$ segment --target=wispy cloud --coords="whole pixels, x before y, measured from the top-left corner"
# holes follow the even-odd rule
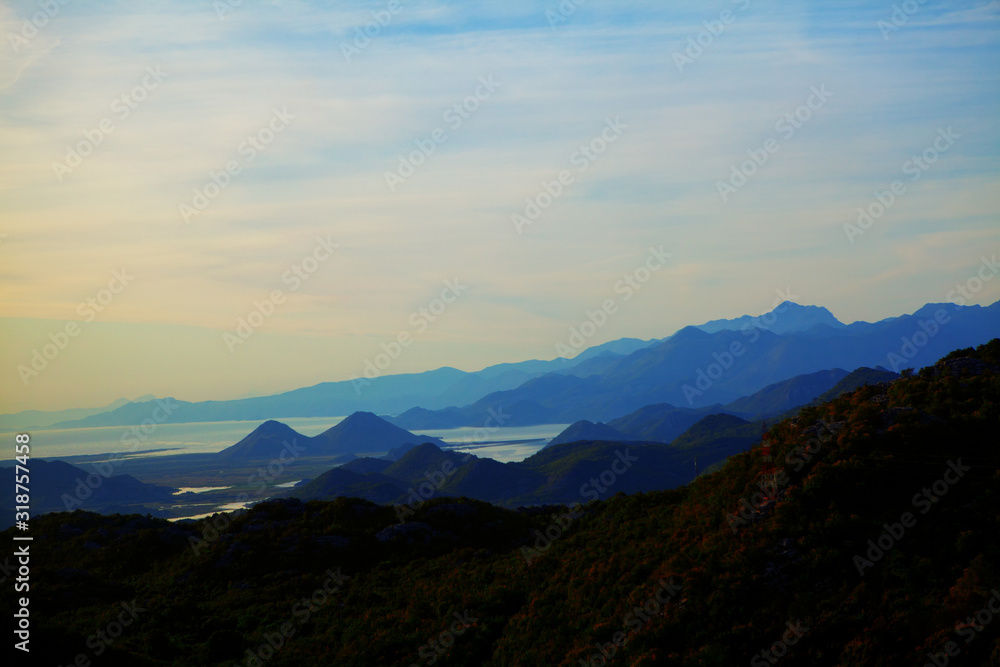
[[[113,268],[128,264],[141,276],[108,315],[104,326],[187,327],[207,334],[190,338],[190,394],[243,395],[232,360],[216,359],[216,340],[320,234],[333,234],[344,250],[300,289],[238,357],[288,384],[347,378],[357,361],[405,324],[405,318],[445,278],[459,276],[471,286],[443,326],[429,330],[396,372],[449,364],[467,368],[550,354],[554,340],[651,244],[664,244],[677,259],[601,336],[661,337],[691,322],[748,312],[777,285],[796,283],[845,320],[878,318],[919,307],[1000,239],[996,113],[1000,99],[998,2],[926,4],[886,41],[876,24],[892,13],[892,3],[784,6],[753,1],[680,73],[673,57],[724,11],[746,3],[586,3],[554,29],[544,15],[556,2],[407,2],[350,62],[341,51],[386,3],[244,2],[220,18],[210,3],[65,4],[20,53],[0,43],[0,232],[8,234],[0,248],[4,284],[0,314],[8,318],[73,318],[73,305]],[[945,125],[964,136],[856,246],[845,243],[842,228]],[[630,125],[628,131],[583,173],[523,235],[515,233],[509,220],[615,115]],[[813,85],[835,93],[728,202],[719,201],[717,183],[776,131],[776,121],[802,105]],[[443,115],[489,74],[503,84],[393,193],[383,176],[437,128],[449,128]],[[11,365],[33,346],[34,327],[12,327],[0,397],[13,408],[54,406],[53,387],[23,390]],[[159,394],[157,374],[168,365],[186,367],[183,352],[175,348],[140,381],[126,365],[101,380],[67,372],[64,381],[113,400],[127,381]],[[206,209],[186,223],[177,208],[234,159],[242,168]],[[52,169],[107,117],[115,128],[61,183]],[[169,74],[125,119],[111,106],[154,66]],[[250,161],[239,146],[267,124],[276,107],[296,117]],[[275,352],[284,342],[321,340],[331,359],[320,367],[302,355]],[[3,35],[18,29],[38,4],[9,2],[0,18]],[[130,343],[156,357],[152,336]],[[1000,286],[980,293],[983,303],[1000,297]]]

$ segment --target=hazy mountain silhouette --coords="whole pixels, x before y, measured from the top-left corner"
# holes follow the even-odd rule
[[[274,395],[224,401],[188,402],[171,398],[172,404],[176,406],[169,418],[169,423],[180,423],[234,420],[263,420],[275,418],[341,416],[360,411],[371,411],[384,414],[395,414],[416,406],[435,409],[470,401],[495,391],[515,388],[530,379],[551,372],[569,372],[576,364],[593,359],[591,354],[582,354],[571,361],[561,358],[545,361],[536,360],[495,365],[473,373],[446,367],[420,373],[390,375],[352,380],[323,383]],[[122,405],[116,409],[61,417],[55,428],[75,428],[139,424],[150,417],[157,403],[137,401]],[[598,357],[616,356],[611,350],[617,341],[597,347],[603,348]],[[635,349],[642,341],[625,344],[623,349]]]
[[[634,412],[609,422],[610,426],[636,439],[666,443],[670,442],[705,416],[725,411],[724,407],[718,404],[695,409],[678,407],[665,403],[645,406]]]
[[[396,426],[370,412],[356,412],[338,424],[311,439],[316,452],[326,455],[333,454],[385,452],[406,444],[434,443],[441,446],[445,444],[442,440],[429,436],[417,435]]]
[[[894,380],[890,391],[873,384],[769,426],[772,458],[779,471],[776,491],[765,498],[760,426],[729,415],[709,415],[676,439],[682,446],[569,443],[541,451],[519,467],[419,446],[398,463],[362,458],[326,474],[320,497],[333,497],[343,488],[363,488],[368,495],[405,503],[419,484],[431,484],[431,497],[410,507],[377,505],[354,496],[307,503],[285,497],[259,503],[244,512],[175,523],[139,516],[62,513],[32,518],[32,562],[39,566],[33,610],[58,610],[32,629],[32,650],[38,664],[69,664],[87,649],[88,638],[129,599],[149,612],[101,657],[116,665],[259,663],[254,650],[285,641],[273,664],[389,665],[414,663],[422,647],[433,647],[456,614],[472,615],[467,630],[448,644],[445,664],[597,664],[614,649],[617,664],[917,665],[947,662],[958,644],[961,665],[997,665],[998,643],[987,620],[998,591],[997,511],[1000,339],[975,350],[958,350],[928,369]],[[535,504],[508,510],[472,500],[466,490],[497,494],[486,476],[502,473],[521,481]],[[637,488],[675,485],[666,457],[675,460],[680,478],[692,476],[694,455],[703,471],[706,449],[738,451],[718,471],[676,490],[627,495]],[[282,638],[276,624],[304,617],[313,594],[313,623]],[[612,479],[607,473],[623,448],[634,461]],[[571,506],[539,505],[544,498],[563,498]],[[739,451],[741,437],[755,444],[750,452]],[[600,492],[591,480],[609,480]]]
[[[768,386],[751,395],[732,401],[726,405],[727,410],[747,418],[760,418],[780,414],[791,409],[808,403],[832,388],[849,375],[848,371],[838,368],[797,376]]]
[[[0,431],[24,431],[45,428],[61,422],[80,419],[114,410],[131,402],[142,402],[154,400],[155,396],[148,394],[130,401],[124,398],[119,398],[105,406],[93,408],[81,408],[51,411],[29,410],[6,414],[0,414]]]
[[[146,503],[157,504],[173,502],[173,492],[178,489],[144,483],[129,475],[111,475],[106,477],[90,469],[83,469],[62,461],[32,458],[30,462],[31,478],[30,488],[31,512],[32,517],[49,512],[71,511],[79,508],[90,511],[106,513],[119,512],[147,512]],[[16,497],[15,484],[5,484],[0,494],[0,509],[3,515],[0,526],[5,528],[13,524],[15,504]],[[0,477],[13,482],[16,467],[0,467]]]
[[[269,420],[256,428],[249,434],[235,444],[217,453],[216,457],[222,461],[264,460],[276,458],[290,445],[305,447],[313,439],[299,433],[285,424],[274,420]]]
[[[757,326],[776,333],[805,332],[818,325],[828,326],[837,329],[847,327],[822,306],[803,306],[790,301],[785,301],[766,314],[756,317],[746,315],[733,319],[721,319],[711,321],[697,327],[705,332],[713,333],[723,330],[739,331],[746,327]]]
[[[437,438],[414,434],[402,429],[371,413],[357,412],[315,437],[305,436],[281,422],[270,420],[262,424],[240,441],[215,455],[221,461],[232,461],[267,460],[291,455],[309,457],[360,454],[390,451],[405,445],[429,442],[444,446],[444,442]]]
[[[392,449],[385,455],[381,458],[387,461],[396,461],[408,451],[417,446],[415,443],[406,443]]]
[[[843,394],[854,390],[862,386],[894,381],[901,375],[880,367],[875,369],[866,367],[862,367],[855,370],[840,380],[830,389],[814,398],[809,404],[814,405],[831,400]]]
[[[411,449],[394,463],[371,459],[359,459],[327,472],[308,483],[281,494],[305,500],[353,496],[374,500],[375,494],[383,498],[395,491],[394,502],[415,507],[432,497],[454,496],[472,498],[509,506],[583,501],[623,491],[627,493],[672,488],[691,479],[694,475],[688,462],[690,455],[659,444],[585,441],[548,447],[521,462],[501,463],[491,459],[445,451],[430,443]],[[606,488],[596,481],[613,466],[622,473]]]
[[[833,369],[882,366],[893,371],[928,365],[950,350],[981,344],[1000,331],[1000,301],[988,307],[930,303],[911,315],[843,325],[824,308],[785,302],[772,321],[767,317],[721,320],[682,329],[663,341],[623,339],[587,349],[573,360],[529,361],[493,366],[471,374],[448,367],[426,372],[321,384],[276,395],[239,400],[192,403],[178,401],[169,422],[179,422],[337,416],[361,410],[398,415],[392,422],[405,429],[484,425],[489,410],[501,408],[511,416],[507,425],[572,422],[584,420],[608,422],[647,405],[661,403],[696,408],[735,400],[792,377]],[[130,403],[108,412],[57,424],[60,428],[137,424],[150,417],[157,402]]]
[[[568,442],[587,440],[626,441],[633,439],[626,434],[603,423],[595,423],[585,420],[581,420],[569,426],[551,440],[545,447],[550,447]]]
[[[724,414],[751,420],[759,420],[786,414],[802,406],[833,398],[863,385],[894,380],[899,375],[883,369],[862,368],[850,373],[840,368],[797,376],[768,386],[755,393],[736,400],[724,406],[718,404],[697,409],[679,408],[670,404],[650,405],[605,424],[597,424],[584,420],[573,423],[554,438],[549,445],[585,440],[638,440],[672,443],[686,430],[712,416]]]
[[[516,389],[490,394],[470,405],[438,411],[415,410],[402,413],[392,421],[406,429],[419,422],[422,427],[441,428],[482,425],[488,410],[500,407],[511,415],[510,424],[571,423],[581,420],[602,421],[617,428],[612,420],[647,405],[661,403],[694,408],[735,401],[783,380],[831,369],[884,366],[894,371],[928,365],[953,349],[985,343],[1000,330],[1000,301],[988,307],[929,304],[912,314],[872,323],[859,322],[836,328],[819,322],[807,330],[778,334],[762,329],[705,331],[697,327],[685,327],[665,341],[613,361],[601,374],[584,377],[551,374],[532,379]]]
[[[761,421],[751,422],[730,414],[715,414],[705,417],[675,439],[670,445],[677,450],[689,452],[692,457],[697,456],[702,472],[713,463],[720,462],[735,454],[747,451],[760,441],[764,423]]]

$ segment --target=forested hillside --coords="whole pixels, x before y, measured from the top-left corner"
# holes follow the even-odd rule
[[[34,521],[32,551],[32,654],[53,664],[69,664],[80,654],[100,665],[604,665],[921,665],[933,659],[978,667],[1000,663],[1000,447],[1000,339],[974,350],[959,350],[932,366],[889,383],[865,386],[775,425],[769,430],[777,476],[777,494],[761,491],[762,449],[732,457],[722,469],[672,491],[627,495],[572,506],[506,510],[471,500],[430,499],[400,523],[394,508],[342,497],[332,502],[284,500],[261,504],[242,515],[223,515],[180,525],[138,516],[51,514]]]

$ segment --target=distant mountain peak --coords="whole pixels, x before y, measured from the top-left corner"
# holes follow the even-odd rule
[[[258,426],[249,434],[235,444],[217,453],[220,460],[244,460],[272,458],[280,455],[286,448],[289,442],[306,442],[310,439],[297,432],[289,426],[276,420],[268,420]]]
[[[374,424],[386,421],[372,412],[362,411],[356,411],[344,419],[340,424],[347,424],[351,425],[356,424]]]
[[[841,322],[825,307],[813,305],[803,305],[787,300],[776,306],[773,310],[756,317],[747,315],[732,319],[713,320],[697,327],[686,327],[697,329],[705,333],[714,333],[725,330],[739,330],[747,326],[754,326],[779,334],[807,331],[813,327],[823,325],[837,329],[848,326]]]
[[[701,327],[690,325],[679,330],[669,338],[674,342],[685,340],[692,340],[704,338],[709,333]]]
[[[547,448],[568,442],[583,441],[625,441],[635,439],[618,430],[601,422],[594,423],[588,420],[580,420],[570,425],[550,441],[546,446]]]
[[[825,307],[813,305],[803,305],[793,301],[786,300],[777,305],[771,312],[777,314],[792,313],[817,312],[830,313]]]
[[[804,305],[791,301],[787,300],[776,306],[773,312],[779,314],[783,314],[787,312],[793,312],[822,314],[839,323],[839,321],[826,307],[814,305]]]
[[[267,420],[258,426],[252,433],[256,433],[260,435],[275,434],[294,430],[282,422],[274,420]]]
[[[847,325],[840,321],[825,307],[813,305],[801,305],[790,301],[786,301],[781,303],[772,311],[777,320],[776,324],[768,327],[776,333],[782,333],[794,331],[805,331],[817,325],[824,325],[836,328],[845,328]]]
[[[399,427],[372,412],[358,411],[353,413],[336,425],[315,437],[314,441],[323,443],[327,451],[338,453],[367,453],[375,451],[387,452],[407,443],[418,444],[430,442],[440,445],[445,443],[437,438],[415,434]]]

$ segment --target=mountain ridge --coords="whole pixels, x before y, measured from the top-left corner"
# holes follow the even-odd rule
[[[485,396],[470,405],[420,413],[420,422],[424,427],[443,428],[477,425],[487,410],[502,406],[517,424],[572,423],[582,420],[609,422],[649,404],[666,403],[696,408],[718,403],[726,404],[793,377],[832,369],[888,366],[894,370],[931,365],[950,350],[984,343],[1000,329],[1000,301],[987,307],[925,306],[914,315],[902,316],[874,324],[856,323],[834,330],[829,327],[811,327],[808,331],[782,334],[755,328],[738,331],[724,329],[712,334],[689,326],[662,342],[618,359],[604,374],[579,378],[568,374],[554,384],[550,374],[534,379],[517,388]],[[413,413],[404,412],[392,420],[402,427],[412,427]],[[527,415],[519,415],[512,406],[523,403],[530,408]],[[933,317],[933,337],[921,333],[930,321]],[[538,388],[546,385],[552,390],[539,396]]]
[[[794,331],[807,331],[816,325],[823,325],[836,329],[845,328],[847,325],[840,321],[825,307],[812,305],[803,305],[787,300],[776,306],[773,310],[756,317],[744,315],[734,319],[720,319],[710,321],[695,327],[710,334],[723,330],[733,330],[738,331],[751,326],[766,329],[776,333],[786,333]]]
[[[437,438],[412,433],[396,426],[372,413],[359,411],[318,435],[310,437],[299,433],[282,422],[269,420],[256,427],[253,431],[235,444],[220,451],[214,456],[221,462],[241,462],[258,460],[279,459],[283,457],[354,455],[370,453],[389,452],[408,444],[434,443],[441,446],[446,444]]]
[[[398,426],[416,429],[407,410],[422,409],[420,428],[481,425],[484,407],[495,407],[501,399],[521,404],[523,414],[515,417],[521,424],[570,423],[583,419],[609,421],[647,404],[666,402],[694,407],[729,402],[796,375],[828,369],[870,366],[928,365],[950,349],[980,344],[1000,328],[1000,302],[985,307],[927,303],[913,314],[846,325],[826,317],[827,309],[785,302],[785,333],[777,333],[758,317],[714,322],[744,322],[740,329],[722,328],[711,334],[691,325],[664,339],[621,339],[589,348],[573,359],[535,360],[494,365],[471,374],[448,367],[425,372],[321,383],[274,395],[231,401],[176,402],[178,407],[168,420],[172,423],[239,419],[248,420],[300,417],[337,416],[362,410],[394,415]],[[111,411],[53,425],[60,428],[141,424],[157,406],[149,402],[128,404]],[[549,374],[571,378],[561,391],[563,400],[529,398],[534,381]],[[743,345],[738,364],[731,365],[716,382],[706,376],[716,362],[714,353],[725,359],[730,345]],[[906,343],[921,332],[919,321],[940,316],[948,319],[922,347]],[[667,358],[671,349],[682,349],[697,362],[689,364]],[[747,321],[758,321],[761,325],[745,328]],[[622,396],[627,387],[635,396]],[[644,367],[661,366],[656,373]]]

